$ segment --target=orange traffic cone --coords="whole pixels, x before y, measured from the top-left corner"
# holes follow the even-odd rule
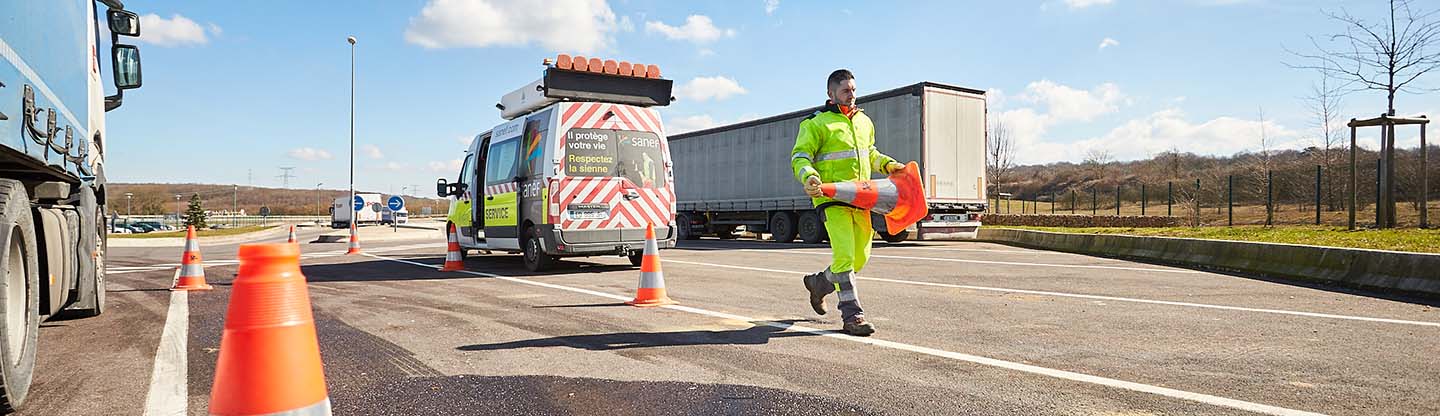
[[[181,264],[178,275],[174,281],[170,290],[211,290],[212,286],[207,284],[205,280],[202,258],[195,232],[194,225],[188,227]]]
[[[287,243],[297,243],[297,237],[295,228],[292,224],[289,228]]]
[[[896,234],[928,215],[928,208],[917,163],[912,161],[903,169],[892,173],[887,179],[871,180],[861,180],[821,184],[821,190],[826,196],[862,209],[871,210],[884,215],[888,233]]]
[[[635,298],[625,303],[639,307],[650,307],[674,304],[678,303],[668,298],[665,287],[654,229],[652,225],[647,224],[646,237],[641,266],[641,277]]]
[[[232,285],[211,395],[209,413],[213,415],[330,415],[331,411],[322,366],[320,351],[305,279],[299,268],[299,246],[292,244],[249,244],[240,246],[238,273]]]
[[[455,226],[452,224],[448,226],[447,241],[447,252],[445,262],[439,271],[460,271],[464,270],[463,256],[459,244]]]
[[[348,250],[346,254],[349,255],[357,254],[361,254],[360,243],[359,241],[355,223],[352,221],[350,225],[350,237]]]

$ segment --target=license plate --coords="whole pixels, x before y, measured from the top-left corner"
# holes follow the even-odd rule
[[[577,220],[601,220],[608,219],[609,215],[609,211],[570,211],[569,214],[572,219]]]

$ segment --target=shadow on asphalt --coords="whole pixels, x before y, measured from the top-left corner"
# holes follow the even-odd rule
[[[444,261],[442,256],[427,255],[381,254],[385,257],[430,265],[433,269],[387,260],[368,258],[362,261],[308,265],[301,265],[308,282],[385,281],[486,278],[473,274],[437,271]],[[465,261],[465,270],[480,273],[490,273],[511,277],[531,277],[578,274],[582,273],[633,272],[638,274],[639,267],[627,264],[605,264],[576,261],[585,258],[562,259],[554,264],[550,269],[542,272],[531,272],[525,268],[521,256],[504,254],[468,256]]]
[[[490,351],[548,347],[567,347],[595,351],[606,351],[641,348],[708,345],[759,345],[768,343],[772,338],[805,337],[820,336],[820,334],[805,332],[783,332],[784,328],[768,325],[764,322],[751,322],[754,326],[745,329],[716,331],[704,330],[669,332],[623,332],[619,333],[563,336],[490,344],[476,344],[457,347],[460,351]],[[773,322],[785,327],[800,322],[811,322],[807,320],[783,320]]]

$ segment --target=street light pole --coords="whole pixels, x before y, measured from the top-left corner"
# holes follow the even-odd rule
[[[355,75],[355,47],[358,40],[353,36],[348,36],[347,41],[351,47],[350,100],[350,147],[349,170],[349,200],[346,204],[353,204],[355,196],[354,183],[354,119]],[[356,223],[358,212],[352,212],[350,221],[352,231]]]
[[[321,202],[319,205],[319,211],[317,215],[323,215],[324,211],[324,203],[325,197],[321,196]],[[316,191],[316,195],[321,195],[320,191],[320,187],[324,184],[323,183],[317,183],[315,186]]]
[[[177,222],[181,218],[180,213],[181,213],[180,206],[180,200],[182,196],[183,195],[177,194],[175,194],[176,206],[176,210]]]

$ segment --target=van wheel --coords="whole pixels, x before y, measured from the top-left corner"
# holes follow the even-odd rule
[[[803,212],[799,217],[798,224],[798,235],[804,244],[817,244],[825,240],[825,232],[824,225],[819,216],[814,210]]]
[[[33,216],[26,191],[20,182],[13,180],[0,180],[0,272],[4,273],[0,280],[0,381],[3,385],[0,410],[17,409],[25,400],[32,380],[38,324],[38,255]]]
[[[525,267],[532,272],[542,272],[552,267],[555,258],[545,252],[540,240],[537,229],[528,227],[524,233],[526,237],[522,249]]]
[[[769,229],[772,234],[772,239],[777,242],[786,243],[793,242],[798,233],[795,225],[797,220],[795,214],[790,212],[777,212],[771,218],[769,225]]]

